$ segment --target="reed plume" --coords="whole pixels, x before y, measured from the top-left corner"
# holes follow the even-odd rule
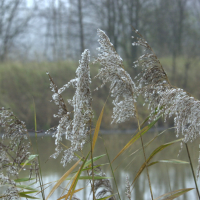
[[[118,55],[108,37],[104,32],[98,29],[97,32],[99,36],[99,40],[100,48],[98,48],[99,54],[95,62],[99,62],[103,67],[96,76],[103,81],[102,87],[105,83],[110,82],[110,88],[111,96],[115,98],[113,102],[114,105],[112,117],[114,122],[120,123],[130,119],[130,117],[135,117],[135,109],[134,105],[139,95],[143,96],[150,111],[150,120],[156,119],[158,116],[163,115],[165,122],[169,117],[174,117],[174,124],[176,131],[176,136],[183,135],[184,137],[181,144],[182,149],[183,144],[196,139],[200,134],[200,101],[196,99],[182,89],[172,86],[159,60],[149,44],[137,30],[133,28],[137,36],[136,41],[131,44],[134,46],[141,46],[145,53],[134,62],[134,67],[137,67],[141,69],[139,74],[135,78],[136,82],[133,81],[128,73],[123,69],[122,58]]]
[[[97,33],[99,37],[98,43],[99,41],[100,46],[97,50],[99,51],[98,58],[94,61],[99,63],[105,68],[101,68],[96,76],[96,78],[97,78],[101,79],[103,83],[101,87],[103,87],[106,83],[110,83],[110,91],[111,95],[114,99],[113,101],[114,109],[113,107],[112,123],[119,123],[124,122],[135,116],[135,105],[134,107],[135,99],[135,89],[136,91],[135,85],[130,76],[124,69],[123,65],[123,61],[121,57],[118,55],[108,37],[105,33],[105,32],[99,29],[98,28]]]
[[[14,199],[19,199],[18,190],[15,183],[14,178],[16,179],[20,170],[21,170],[24,162],[29,158],[30,154],[29,150],[30,144],[27,140],[27,130],[24,122],[20,120],[15,116],[11,110],[2,108],[0,110],[0,124],[2,129],[2,139],[0,143],[0,186],[6,187],[5,191],[3,194],[3,200]],[[38,175],[38,163],[33,159],[30,166],[31,167],[26,170],[30,170],[30,177],[34,168]]]
[[[142,71],[137,77],[137,84],[138,92],[144,97],[145,101],[148,105],[148,107],[151,111],[150,115],[152,119],[156,119],[159,115],[163,115],[166,122],[167,118],[174,117],[174,124],[176,131],[176,136],[183,135],[184,137],[181,143],[181,150],[183,146],[183,143],[192,142],[200,135],[200,101],[191,96],[191,95],[182,89],[176,87],[171,84],[160,62],[150,46],[143,37],[138,31],[134,29],[135,33],[137,34],[136,41],[133,45],[141,46],[146,54],[140,56],[136,62],[134,62],[135,67],[141,67]],[[198,165],[197,170],[197,176],[198,178],[200,168]]]
[[[136,31],[138,35],[137,40],[133,45],[137,45],[143,47],[145,54],[139,57],[139,59],[134,63],[135,67],[142,66],[142,72],[138,75],[137,79],[137,83],[138,93],[142,94],[151,111],[151,116],[155,118],[160,115],[163,114],[165,120],[170,117],[174,116],[174,123],[177,134],[177,138],[181,133],[184,137],[183,142],[193,141],[199,136],[200,124],[200,111],[199,113],[200,105],[200,101],[196,99],[182,89],[171,85],[167,76],[160,62],[155,54],[147,42],[143,38],[141,34]],[[155,116],[155,109],[157,113]]]
[[[53,93],[52,98],[54,102],[58,107],[58,114],[53,116],[60,118],[59,124],[56,128],[55,132],[52,134],[55,138],[56,152],[50,157],[56,158],[63,150],[60,143],[62,140],[62,135],[65,135],[66,140],[70,141],[71,145],[68,149],[64,151],[61,162],[64,166],[68,163],[72,161],[77,159],[74,153],[78,151],[82,150],[89,132],[89,123],[93,117],[93,113],[91,105],[92,104],[92,100],[90,88],[91,81],[89,64],[90,58],[90,54],[89,50],[85,50],[82,54],[82,58],[79,63],[79,66],[76,71],[76,78],[72,80],[59,89],[57,87],[48,72],[50,83],[50,87]],[[68,103],[73,107],[73,111],[69,112],[61,94],[65,91],[65,89],[71,87],[69,86],[73,86],[76,90],[74,95],[72,99],[68,100]],[[73,118],[70,117],[71,114],[73,114]],[[47,133],[51,131],[50,129]]]

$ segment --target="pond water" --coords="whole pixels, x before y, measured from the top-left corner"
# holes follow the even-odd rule
[[[159,163],[148,168],[154,197],[155,198],[165,193],[176,190],[186,188],[196,188],[192,177],[192,173],[189,164],[181,164]],[[127,199],[125,192],[125,186],[126,176],[128,175],[131,184],[141,166],[144,162],[144,158],[142,150],[138,151],[137,153],[133,154],[137,149],[141,148],[141,141],[139,139],[125,152],[114,161],[112,165],[113,169],[115,169],[115,176],[120,195],[122,200]],[[38,146],[41,163],[41,167],[44,184],[51,182],[53,182],[50,186],[45,189],[45,195],[47,196],[54,185],[54,181],[58,180],[71,166],[70,165],[65,168],[60,164],[60,156],[57,160],[52,159],[48,159],[50,155],[54,153],[54,139],[50,136],[38,136]],[[133,134],[116,133],[118,134],[111,133],[113,134],[100,134],[94,152],[94,156],[98,156],[106,153],[105,146],[107,147],[110,159],[112,161],[119,152],[131,138]],[[132,200],[149,200],[151,199],[146,171],[145,169],[139,178],[136,182],[132,191]],[[187,161],[189,161],[185,147],[185,145],[179,157],[177,157],[180,147],[180,143],[176,143],[161,151],[154,157],[152,161],[171,159],[177,159]],[[149,145],[145,149],[147,159],[154,149],[165,143],[170,142],[176,139],[174,131],[164,133],[158,137]],[[199,140],[192,143],[188,144],[194,169],[196,173],[197,160],[199,153]],[[92,199],[92,195],[90,195],[90,186],[87,187],[88,181],[79,181],[76,189],[86,187],[86,190],[79,192],[75,195],[79,198],[84,200],[88,199]],[[198,199],[196,195],[196,190],[194,189],[184,195],[180,196],[178,200]],[[156,136],[159,133],[153,132],[148,132],[143,137],[144,143],[146,143]],[[63,190],[60,188],[54,192],[50,199],[54,200],[60,197]],[[101,167],[107,176],[111,177],[112,173],[109,165],[108,164]],[[105,156],[98,160],[96,164],[108,163],[108,157]],[[36,154],[36,144],[35,137],[31,136],[31,140],[33,149]],[[118,192],[113,179],[111,179],[114,192]],[[83,155],[86,155],[90,147],[90,143],[88,143]],[[62,186],[64,188],[67,184],[67,180]],[[200,182],[198,179],[197,183],[200,187]]]

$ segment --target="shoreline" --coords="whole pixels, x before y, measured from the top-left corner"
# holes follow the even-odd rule
[[[137,129],[133,129],[119,130],[109,130],[101,129],[99,133],[100,134],[104,135],[105,134],[132,134],[136,133]],[[169,128],[172,129],[172,127],[159,127],[155,128],[151,128],[150,130],[147,131],[151,133],[154,132],[159,132],[169,129]],[[46,134],[45,135],[45,131],[42,131],[37,133],[37,137],[39,137],[48,136],[48,135],[52,136],[52,134],[53,132],[49,134]],[[34,137],[35,136],[35,132],[33,131],[29,131],[28,133],[30,137]],[[0,133],[1,136],[3,134],[1,133]]]

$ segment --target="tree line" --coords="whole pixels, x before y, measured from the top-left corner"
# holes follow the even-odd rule
[[[31,60],[46,60],[53,61],[70,59],[74,60],[78,60],[81,52],[86,48],[95,49],[97,45],[96,40],[96,28],[102,28],[110,38],[115,48],[123,57],[129,66],[133,66],[132,62],[137,58],[139,52],[137,46],[132,46],[133,39],[130,37],[134,35],[133,27],[139,30],[151,45],[159,56],[170,56],[172,59],[172,69],[174,76],[176,73],[176,57],[183,56],[188,58],[185,68],[185,75],[186,77],[191,64],[198,56],[200,32],[200,0],[178,0],[174,1],[158,0],[103,0],[99,1],[95,0],[42,0],[44,1],[34,0],[30,1],[26,0],[1,0],[0,5],[0,59],[2,62],[10,59]]]

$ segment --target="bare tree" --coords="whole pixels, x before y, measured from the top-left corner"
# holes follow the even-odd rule
[[[82,0],[78,0],[78,14],[79,22],[80,36],[80,40],[81,54],[84,50],[84,34],[83,25],[83,21],[82,6]]]
[[[172,81],[174,81],[176,77],[176,59],[179,54],[180,56],[182,43],[182,38],[184,30],[184,26],[185,14],[186,4],[187,0],[179,0],[175,3],[177,3],[176,7],[173,8],[176,8],[172,13],[173,18],[171,18],[172,30],[172,34],[173,42],[171,47],[172,49]]]
[[[42,2],[39,2],[39,12],[38,16],[41,20],[41,24],[43,28],[42,37],[44,44],[43,54],[45,58],[47,58],[50,60],[55,60],[66,59],[67,49],[67,41],[68,39],[66,27],[68,27],[69,20],[68,19],[69,14],[67,4],[65,0],[52,0],[45,4],[42,4]]]
[[[26,1],[22,0],[1,0],[0,3],[0,16],[1,14],[0,21],[0,60],[2,61],[6,60],[7,57],[9,52],[14,45],[16,39],[27,30],[29,23],[30,20],[32,16],[32,13],[28,12],[28,7],[27,9]]]

